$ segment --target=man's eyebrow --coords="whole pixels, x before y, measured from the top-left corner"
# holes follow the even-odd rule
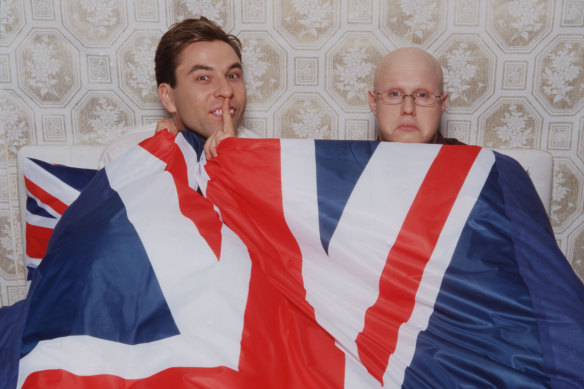
[[[235,62],[228,68],[228,72],[229,71],[236,69],[243,70],[242,65],[240,62]]]
[[[206,70],[211,71],[209,70],[214,70],[214,67],[208,65],[200,64],[195,64],[195,65],[191,67],[187,74],[191,74],[197,71],[202,70]],[[228,70],[238,69],[242,69],[242,65],[240,62],[236,62],[229,66]]]
[[[212,70],[213,68],[213,67],[206,65],[199,64],[195,64],[195,65],[191,67],[187,74],[190,74],[200,70]]]

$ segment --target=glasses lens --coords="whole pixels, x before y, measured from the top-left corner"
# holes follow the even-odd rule
[[[431,94],[424,90],[419,90],[415,92],[414,93],[415,103],[419,105],[427,106],[428,105],[433,105],[435,101],[435,96]]]
[[[388,104],[400,104],[403,99],[403,94],[400,90],[394,89],[382,92],[381,95],[383,101]]]

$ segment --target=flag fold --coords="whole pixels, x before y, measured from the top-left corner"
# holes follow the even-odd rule
[[[558,248],[547,215],[527,174],[515,160],[481,147],[343,141],[227,139],[220,144],[218,157],[205,161],[200,140],[190,132],[174,137],[164,130],[98,172],[59,217],[25,302],[0,310],[0,384],[7,388],[316,388],[525,387],[584,388],[584,287]]]

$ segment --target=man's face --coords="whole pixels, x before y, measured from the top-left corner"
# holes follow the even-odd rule
[[[190,44],[179,54],[178,63],[175,72],[177,82],[174,88],[165,83],[159,85],[159,94],[164,105],[168,112],[172,114],[174,122],[179,130],[191,130],[206,138],[219,129],[224,128],[221,113],[223,99],[230,98],[230,111],[233,122],[233,127],[237,130],[243,120],[246,104],[246,90],[243,77],[242,65],[234,50],[226,43],[222,41],[202,41]]]
[[[379,129],[379,140],[384,141],[414,143],[434,143],[437,138],[441,118],[446,106],[447,96],[437,99],[435,106],[423,106],[415,105],[412,97],[405,97],[401,104],[391,105],[385,104],[370,90],[369,95],[369,103],[371,110],[377,118]],[[425,90],[434,95],[440,95],[440,85],[434,68],[428,62],[410,55],[399,55],[389,61],[382,63],[376,77],[375,90],[381,92],[392,89],[398,89],[409,95],[418,90]]]

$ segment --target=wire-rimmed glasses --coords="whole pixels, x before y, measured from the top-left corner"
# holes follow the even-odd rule
[[[416,105],[421,106],[434,106],[444,95],[434,95],[425,90],[421,89],[415,91],[410,94],[405,94],[402,90],[398,89],[391,89],[382,92],[374,91],[375,95],[379,97],[381,101],[385,104],[394,105],[401,104],[406,97],[411,97]]]

